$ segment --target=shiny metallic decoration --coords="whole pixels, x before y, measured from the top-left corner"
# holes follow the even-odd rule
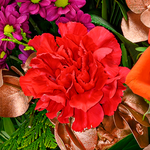
[[[1,85],[0,88],[0,116],[3,117],[17,117],[25,113],[27,110],[29,106],[29,103],[32,97],[29,97],[25,96],[20,86],[19,79],[19,75],[18,75],[14,72],[12,72],[6,69],[2,70],[1,69],[0,80]],[[14,67],[12,67],[12,69],[17,70],[18,73],[18,69]],[[20,74],[22,74],[21,71]]]
[[[89,150],[93,149],[98,150],[106,150],[125,137],[129,134],[132,133],[140,147],[143,148],[147,147],[149,143],[148,134],[148,127],[150,126],[149,122],[150,118],[150,115],[146,115],[143,121],[143,116],[147,110],[148,110],[149,106],[142,97],[139,96],[135,94],[128,88],[127,88],[122,99],[122,101],[119,105],[113,116],[104,116],[104,118],[102,122],[97,128],[86,130],[82,132],[76,132],[71,129],[71,125],[73,121],[73,117],[71,120],[69,124],[63,124],[59,123],[57,119],[51,121],[56,125],[55,128],[55,135],[56,141],[59,146],[61,150]]]
[[[128,20],[126,21],[123,17],[121,23],[121,27],[124,37],[128,39],[129,40],[134,43],[148,40],[148,38],[149,28],[142,23],[140,18],[141,16],[140,14],[136,14],[131,11],[128,11],[127,13],[128,17]]]
[[[21,66],[25,73],[31,68],[29,65],[31,61],[32,58],[36,57],[36,52],[35,52],[31,54],[27,59],[25,63],[26,64],[21,64]]]
[[[126,3],[129,8],[132,11],[127,12],[128,18],[128,19],[126,22],[124,18],[122,19],[121,28],[123,32],[123,34],[126,38],[132,42],[139,42],[148,40],[148,30],[150,27],[150,0],[126,0]]]

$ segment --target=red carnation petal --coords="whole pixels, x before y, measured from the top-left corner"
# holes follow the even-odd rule
[[[41,36],[39,35],[37,36],[35,36],[32,40],[31,39],[28,43],[29,46],[33,46],[35,50],[38,50],[39,46],[40,48],[41,40]]]
[[[62,37],[63,37],[67,34],[72,34],[80,36],[85,36],[83,35],[87,34],[87,29],[83,24],[75,22],[69,22],[65,24],[63,23],[59,23],[58,26]]]
[[[97,103],[99,102],[103,95],[102,91],[100,90],[98,90],[94,88],[93,89],[80,94],[75,94],[71,97],[70,104],[71,107],[75,107],[75,108],[83,110],[85,112]]]
[[[49,103],[49,101],[45,102],[44,102],[40,100],[38,100],[38,102],[36,104],[35,110],[41,111],[48,107]]]
[[[28,46],[33,46],[37,51],[37,55],[43,53],[51,53],[55,52],[58,48],[57,43],[56,45],[55,39],[53,35],[48,33],[44,33],[40,36],[39,34],[39,36],[35,36],[32,40],[30,40],[28,44],[30,45]]]
[[[111,48],[103,47],[105,48],[101,48],[97,50],[93,53],[94,58],[100,62],[106,55],[111,53],[112,51],[112,49]]]
[[[108,100],[104,102],[106,103],[102,104],[102,105],[104,112],[104,114],[110,116],[114,114],[114,110],[115,112],[117,108],[119,103],[121,103],[121,101],[120,90],[117,90],[116,93],[113,98],[109,99],[111,98],[106,99]],[[122,94],[122,89],[121,92]]]
[[[58,50],[57,42],[56,44],[55,39],[53,35],[48,33],[45,33],[41,35],[41,41],[42,45],[41,43],[39,50],[38,48],[37,54],[46,53],[51,53],[56,52],[57,48]]]
[[[87,128],[90,129],[91,127],[94,128],[98,126],[103,120],[104,116],[104,112],[102,106],[100,104],[96,104],[96,105],[92,107],[92,108],[88,110],[87,115],[88,115],[87,120],[88,118]]]
[[[69,123],[69,117],[72,117],[73,115],[73,109],[71,106],[70,108],[69,101],[67,101],[67,105],[63,108],[61,113],[58,117],[58,121],[61,123]]]
[[[112,49],[113,51],[111,55],[111,61],[112,59],[114,63],[118,65],[120,64],[121,55],[121,51],[120,46],[113,34],[109,31],[103,27],[98,26],[90,30],[87,34],[83,39],[82,41],[84,48],[88,51],[93,51],[93,52],[98,49],[104,47],[106,47]]]
[[[52,100],[58,103],[61,103],[64,107],[66,102],[66,98],[64,94],[64,93],[58,90],[54,90],[56,91],[54,93],[50,95],[46,94],[43,94],[40,100],[44,102],[46,102]]]
[[[82,131],[87,128],[90,129],[91,127],[94,128],[98,126],[102,121],[104,116],[104,113],[102,108],[100,104],[97,104],[94,106],[86,112],[83,111],[79,109],[75,109],[75,113],[74,118],[75,116],[75,121],[73,122],[72,129],[76,131]]]
[[[50,101],[49,105],[46,109],[48,110],[48,114],[47,112],[46,115],[49,119],[54,119],[52,118],[57,117],[57,113],[65,106],[61,105],[63,104],[57,103],[54,101]]]

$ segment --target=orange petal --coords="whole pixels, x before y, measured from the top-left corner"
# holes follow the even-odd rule
[[[149,60],[150,52],[150,48],[149,46],[139,59],[129,73],[126,78],[126,81],[125,82],[135,94],[139,95],[149,100],[150,102],[150,91],[149,93],[150,89],[150,58]]]

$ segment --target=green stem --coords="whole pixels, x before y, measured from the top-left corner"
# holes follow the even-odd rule
[[[43,34],[42,33],[40,29],[39,29],[37,25],[31,17],[30,16],[29,20],[32,25],[39,35]]]
[[[15,60],[19,62],[20,63],[22,63],[22,61],[16,57],[12,55],[9,55],[10,58]]]
[[[96,6],[97,9],[100,2],[100,0],[98,0]]]
[[[30,115],[30,119],[28,127],[29,128],[33,127],[32,126],[32,125],[34,118],[34,112]]]
[[[106,0],[102,0],[102,18],[106,20],[107,20],[107,7]]]

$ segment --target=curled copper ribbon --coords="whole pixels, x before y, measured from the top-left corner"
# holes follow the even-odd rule
[[[127,89],[124,93],[124,95],[122,101],[119,105],[113,116],[105,116],[102,123],[96,128],[83,131],[84,132],[76,132],[71,129],[71,125],[69,124],[60,124],[55,117],[55,124],[53,120],[53,122],[56,126],[55,127],[55,136],[57,143],[62,150],[81,150],[79,149],[85,150],[83,149],[89,150],[93,149],[98,150],[105,150],[109,148],[122,139],[131,133],[133,134],[137,142],[141,148],[147,147],[149,143],[148,134],[148,127],[150,126],[149,121],[150,118],[149,115],[146,115],[144,120],[143,121],[143,116],[146,111],[148,110],[149,106],[142,97],[139,96],[134,94],[128,87]]]
[[[29,97],[25,96],[20,86],[19,80],[19,76],[22,75],[23,75],[18,69],[13,66],[10,68],[14,71],[11,71],[6,69],[0,70],[0,116],[3,117],[17,117],[25,113],[27,110],[29,106],[29,103],[32,98],[33,97]]]

